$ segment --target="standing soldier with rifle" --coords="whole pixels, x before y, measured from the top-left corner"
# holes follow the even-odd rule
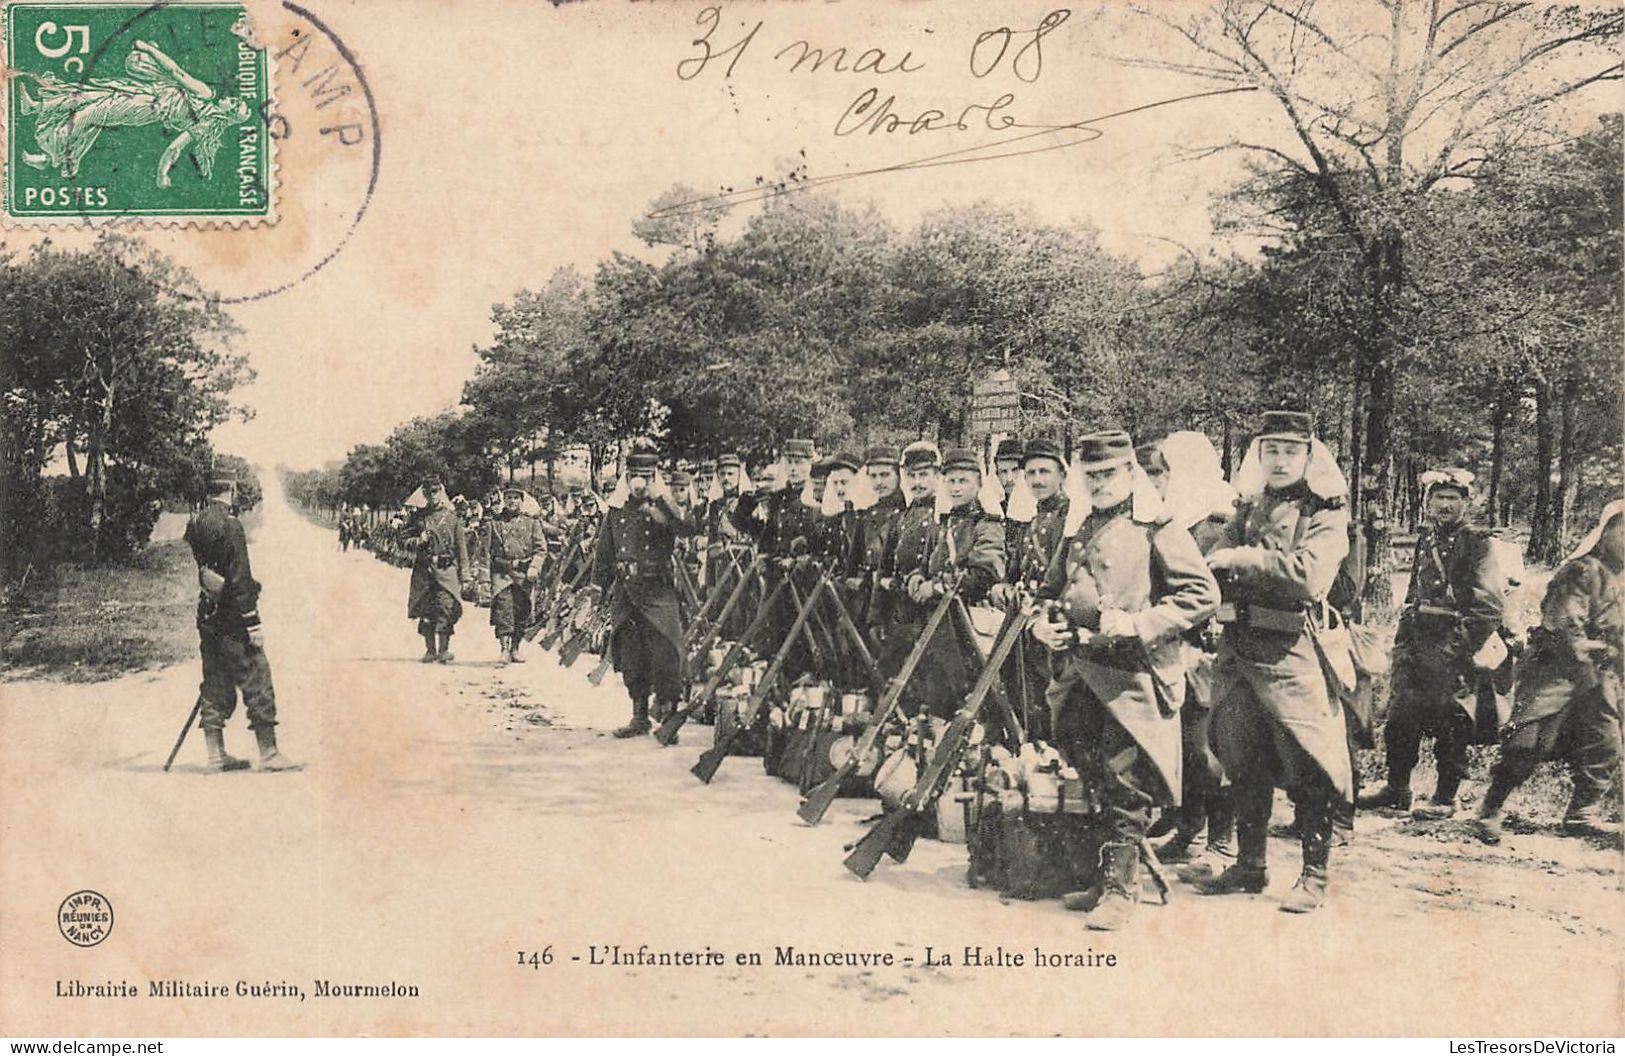
[[[449,648],[455,626],[462,614],[461,592],[473,579],[462,524],[450,506],[440,476],[432,473],[425,476],[421,486],[426,505],[403,529],[403,537],[417,540],[409,589],[407,617],[415,620],[426,647],[422,662],[449,663],[454,657]]]
[[[1502,622],[1504,583],[1498,571],[1488,531],[1466,523],[1473,475],[1463,469],[1422,473],[1429,524],[1423,527],[1416,540],[1411,575],[1395,641],[1388,711],[1383,732],[1388,772],[1384,787],[1359,798],[1358,807],[1408,811],[1411,806],[1411,778],[1424,734],[1432,734],[1438,773],[1432,801],[1415,809],[1418,819],[1440,820],[1452,817],[1458,808],[1457,790],[1467,774],[1468,748],[1473,741],[1480,675],[1472,660],[1497,632]]]
[[[1292,913],[1309,912],[1325,904],[1334,814],[1352,799],[1352,775],[1342,706],[1329,685],[1323,646],[1317,639],[1326,600],[1349,546],[1347,488],[1330,450],[1313,435],[1310,416],[1299,411],[1268,411],[1234,481],[1241,498],[1218,547],[1208,553],[1206,562],[1218,575],[1225,598],[1217,618],[1224,627],[1216,660],[1211,740],[1232,786],[1238,838],[1238,861],[1203,885],[1204,894],[1260,893],[1267,886],[1267,835],[1275,787],[1284,788],[1297,809],[1302,857],[1301,878],[1279,908]]]
[[[996,585],[989,594],[990,603],[1008,612],[1022,605],[1025,599],[1036,596],[1066,541],[1065,529],[1071,504],[1063,489],[1065,477],[1065,457],[1059,444],[1050,439],[1036,438],[1025,447],[1022,470],[1036,507],[1031,523],[1019,526],[1007,522],[1005,530],[1016,536],[1007,581]],[[1051,666],[1046,647],[1029,637],[1013,649],[1005,674],[1010,698],[1023,717],[1030,740],[1049,740],[1049,710],[1046,698]]]
[[[940,455],[935,443],[921,440],[911,443],[901,452],[908,506],[894,519],[883,546],[876,583],[875,601],[871,603],[869,617],[872,637],[880,644],[879,666],[885,679],[896,677],[919,634],[923,619],[906,594],[906,576],[926,564],[937,530],[936,494],[940,476]],[[911,705],[918,705],[918,682],[911,683],[907,700]]]
[[[1476,823],[1480,839],[1497,844],[1502,836],[1502,812],[1507,796],[1529,777],[1542,759],[1563,758],[1568,762],[1574,787],[1561,827],[1575,835],[1618,836],[1619,824],[1604,817],[1604,791],[1619,788],[1621,753],[1621,686],[1625,676],[1625,624],[1621,608],[1622,573],[1625,569],[1625,502],[1615,501],[1603,510],[1598,525],[1553,576],[1541,604],[1541,624],[1530,631],[1530,648],[1519,674],[1515,703]]]
[[[1005,580],[1005,529],[999,516],[985,512],[977,500],[983,479],[975,450],[951,447],[944,453],[942,468],[950,509],[939,524],[925,561],[910,571],[905,580],[907,595],[917,605],[920,618],[948,588],[949,580],[956,580],[961,599],[966,605],[980,602],[994,585]],[[954,716],[977,673],[972,658],[980,659],[975,642],[966,638],[972,631],[959,620],[939,626],[922,669],[925,684],[922,691],[929,713],[944,720]]]
[[[1154,804],[1179,802],[1181,745],[1178,711],[1183,701],[1184,671],[1181,635],[1200,624],[1219,606],[1219,588],[1187,530],[1169,523],[1154,488],[1137,467],[1130,435],[1120,431],[1088,435],[1080,441],[1081,468],[1092,509],[1047,577],[1042,596],[1057,603],[1032,628],[1033,637],[1059,655],[1049,694],[1052,728],[1058,746],[1099,798],[1107,833],[1100,855],[1101,874],[1094,891],[1066,894],[1062,903],[1070,910],[1090,910],[1087,925],[1091,930],[1116,930],[1127,924],[1138,901],[1138,867]]]
[[[546,541],[538,519],[522,511],[527,495],[519,485],[511,484],[504,489],[505,504],[502,511],[485,522],[481,547],[487,555],[487,581],[491,599],[489,616],[505,662],[522,663],[518,650],[523,632],[531,620],[531,587],[539,575],[541,563],[546,554]]]
[[[209,482],[209,501],[188,523],[184,536],[197,563],[200,591],[196,616],[202,662],[202,681],[194,713],[203,729],[211,770],[228,771],[248,768],[249,762],[226,754],[222,729],[235,710],[239,688],[260,752],[260,768],[271,772],[300,768],[280,753],[277,746],[275,696],[257,604],[261,588],[252,574],[244,530],[232,508],[236,483],[233,477],[219,476]]]
[[[875,445],[866,450],[864,469],[875,492],[875,504],[858,514],[853,541],[846,563],[847,588],[849,596],[857,599],[854,615],[861,625],[871,629],[870,642],[877,647],[872,632],[878,621],[870,618],[877,605],[878,592],[876,583],[888,535],[906,505],[899,484],[901,453],[897,448],[886,445]]]
[[[613,733],[616,738],[632,738],[650,732],[650,693],[665,712],[676,708],[681,694],[684,639],[673,576],[673,550],[679,535],[690,533],[694,527],[657,473],[657,457],[651,449],[639,446],[626,456],[625,490],[618,488],[603,521],[594,555],[593,585],[610,606],[613,631],[610,646],[615,668],[621,674],[632,703],[632,719]]]

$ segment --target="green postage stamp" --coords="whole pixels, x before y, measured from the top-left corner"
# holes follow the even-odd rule
[[[257,43],[241,3],[40,3],[18,2],[4,8],[5,140],[3,211],[8,222],[88,221],[134,219],[150,223],[274,222],[275,215],[274,143],[268,127],[273,105],[271,59]]]

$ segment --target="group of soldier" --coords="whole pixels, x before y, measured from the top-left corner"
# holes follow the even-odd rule
[[[653,445],[634,447],[607,499],[588,488],[585,452],[571,452],[565,486],[542,506],[517,485],[505,488],[503,506],[471,526],[431,475],[404,535],[416,543],[409,604],[430,661],[447,662],[463,599],[488,599],[491,626],[509,663],[538,621],[571,611],[603,613],[604,645],[630,696],[631,718],[614,736],[631,739],[694,712],[691,688],[715,661],[694,642],[737,641],[787,687],[822,681],[898,699],[898,710],[868,720],[946,724],[974,701],[981,748],[1002,745],[1000,759],[1041,758],[1087,801],[1091,839],[1059,844],[1086,857],[1062,901],[1100,931],[1123,927],[1135,910],[1142,874],[1173,861],[1207,895],[1257,894],[1266,890],[1268,832],[1276,788],[1286,791],[1300,848],[1300,875],[1280,909],[1303,914],[1325,903],[1333,845],[1347,838],[1355,809],[1411,811],[1410,779],[1424,735],[1433,737],[1439,779],[1417,819],[1447,819],[1458,811],[1469,746],[1488,728],[1502,747],[1475,823],[1483,840],[1500,840],[1505,799],[1546,758],[1568,760],[1575,784],[1564,830],[1598,835],[1617,831],[1602,799],[1617,782],[1620,754],[1622,504],[1615,503],[1552,581],[1526,647],[1503,627],[1506,582],[1487,531],[1470,523],[1472,475],[1455,469],[1428,474],[1426,513],[1393,650],[1385,739],[1387,783],[1360,796],[1354,746],[1373,724],[1369,698],[1377,658],[1337,611],[1352,539],[1344,477],[1305,413],[1267,411],[1237,474],[1225,481],[1212,445],[1195,433],[1136,441],[1121,430],[1083,436],[1071,458],[1054,440],[1002,441],[990,454],[927,442],[819,457],[810,439],[788,439],[753,486],[737,454],[667,470]]]

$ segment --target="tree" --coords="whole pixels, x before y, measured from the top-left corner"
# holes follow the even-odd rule
[[[1210,8],[1140,8],[1137,15],[1166,29],[1180,52],[1125,60],[1212,81],[1255,88],[1272,100],[1280,120],[1277,135],[1203,145],[1192,157],[1235,151],[1255,159],[1252,193],[1267,206],[1256,216],[1256,230],[1283,239],[1337,238],[1349,245],[1360,278],[1367,320],[1360,346],[1361,414],[1355,497],[1389,494],[1393,474],[1396,374],[1400,353],[1410,343],[1405,306],[1410,225],[1422,201],[1459,180],[1474,178],[1510,146],[1561,139],[1562,109],[1587,88],[1622,75],[1615,47],[1625,17],[1616,9],[1564,9],[1480,0],[1222,0]],[[1366,517],[1370,562],[1365,592],[1369,607],[1380,613],[1392,608],[1388,532],[1384,518]],[[1298,206],[1279,214],[1282,202]]]

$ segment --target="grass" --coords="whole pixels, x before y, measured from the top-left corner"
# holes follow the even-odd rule
[[[197,594],[194,563],[188,547],[179,541],[154,544],[121,565],[96,568],[58,566],[8,594],[0,621],[0,670],[6,677],[81,682],[105,681],[135,671],[153,669],[196,656],[195,604]]]

